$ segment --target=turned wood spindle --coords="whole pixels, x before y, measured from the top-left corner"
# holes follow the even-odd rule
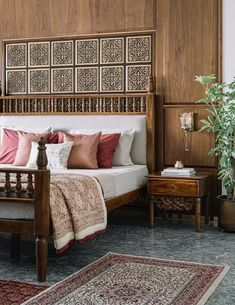
[[[5,178],[5,186],[4,190],[6,194],[6,196],[10,196],[9,195],[11,191],[10,175],[10,174],[11,173],[6,173]]]
[[[149,76],[148,81],[148,94],[152,93],[153,95],[154,92],[154,88],[153,77],[151,76]]]
[[[145,105],[144,101],[144,97],[141,97],[141,107],[140,111],[143,112],[145,112],[145,106],[144,103]]]
[[[27,193],[30,199],[31,197],[32,199],[34,191],[33,184],[32,174],[30,173],[29,172],[28,177],[27,189]]]
[[[21,180],[21,175],[22,174],[18,173],[16,175],[16,196],[19,197],[21,196],[22,187]]]
[[[46,150],[45,141],[42,136],[42,138],[38,141],[38,152],[37,159],[36,163],[39,170],[46,170],[47,168],[48,161],[47,159]]]

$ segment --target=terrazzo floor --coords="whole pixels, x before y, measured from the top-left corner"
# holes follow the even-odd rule
[[[147,227],[146,217],[131,220],[123,217],[122,220],[114,218],[109,219],[109,225],[107,233],[81,245],[74,244],[68,251],[61,255],[55,255],[52,242],[49,250],[48,275],[46,284],[50,285],[59,281],[106,254],[108,251],[133,255],[151,256],[160,258],[182,260],[195,262],[227,265],[231,267],[229,271],[219,286],[207,302],[206,305],[235,305],[235,233],[228,233],[222,232],[212,224],[208,225],[203,225],[200,233],[194,233],[193,224],[187,221],[169,220],[166,222],[161,219],[157,219],[157,225],[153,230]],[[34,244],[33,240],[22,240],[21,261],[15,261],[10,258],[10,240],[8,235],[0,235],[0,279],[16,280],[27,282],[37,283],[35,279]]]

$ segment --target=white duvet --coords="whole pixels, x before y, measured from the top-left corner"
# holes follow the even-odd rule
[[[75,174],[77,173],[86,175],[95,176],[98,180],[103,190],[104,198],[106,200],[126,193],[137,189],[146,184],[146,175],[148,174],[147,165],[131,165],[129,166],[123,166],[113,167],[109,169],[99,169],[95,170],[81,169],[51,170],[52,173],[62,173],[67,174],[71,173]],[[14,203],[8,204],[0,202],[0,218],[4,218],[17,219],[17,218],[32,219],[33,217],[33,208],[28,204],[22,204]],[[23,168],[15,166],[0,164],[0,168]]]

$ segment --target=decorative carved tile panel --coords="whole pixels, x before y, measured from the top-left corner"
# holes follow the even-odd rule
[[[72,93],[73,91],[73,68],[58,68],[56,69],[52,69],[51,85],[53,94],[54,93]]]
[[[45,66],[46,67],[50,66],[50,43],[48,42],[34,42],[28,44],[28,66],[31,67],[41,67]]]
[[[128,37],[126,38],[127,42],[126,51],[126,62],[129,63],[151,62],[151,37],[152,36],[149,35],[145,36],[136,36]]]
[[[101,69],[100,74],[100,83],[101,81],[100,91],[105,92],[120,92],[124,91],[124,67],[122,66],[110,66],[108,67],[104,66],[99,69]]]
[[[18,43],[14,44],[7,44],[6,47],[6,68],[25,68],[27,63],[26,56],[27,48],[27,44],[25,43]]]
[[[98,64],[99,56],[99,40],[97,39],[84,39],[80,40],[76,40],[76,65],[96,65]]]
[[[126,84],[126,91],[146,91],[148,90],[147,85],[148,87],[148,77],[150,76],[151,72],[151,65],[133,65],[131,66],[127,66],[126,69],[126,77],[127,75]]]
[[[151,73],[152,59],[152,34],[147,33],[133,36],[129,35],[107,37],[99,35],[98,37],[94,38],[90,36],[86,37],[74,37],[70,39],[65,37],[60,39],[47,38],[40,41],[31,40],[19,42],[12,41],[4,42],[5,48],[5,71],[6,79],[8,83],[3,91],[7,94],[7,89],[12,94],[48,94],[112,92],[147,92],[147,87],[148,77]],[[9,72],[14,70],[14,74]]]
[[[100,61],[101,64],[107,64],[120,63],[124,63],[124,38],[122,37],[118,37],[120,38],[110,38],[100,39],[101,44]]]
[[[87,92],[98,92],[98,67],[82,67],[80,68],[76,68],[76,92],[86,93]]]
[[[73,40],[69,41],[53,41],[52,44],[52,66],[68,66],[73,65]]]
[[[50,70],[48,69],[31,69],[29,70],[28,81],[28,89],[29,93],[33,93],[37,94],[44,93],[49,93],[50,91]]]
[[[25,94],[27,91],[27,84],[26,79],[27,77],[26,70],[10,70],[6,72],[6,82],[7,94],[11,95],[12,94]]]

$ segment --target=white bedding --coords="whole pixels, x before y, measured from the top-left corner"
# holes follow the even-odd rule
[[[50,172],[55,173],[68,173],[89,175],[97,177],[103,189],[104,197],[106,200],[123,194],[131,191],[137,189],[146,184],[146,175],[148,174],[147,165],[131,165],[129,166],[123,166],[115,167],[108,169],[89,170],[79,169],[53,170]],[[0,218],[21,219],[32,219],[34,212],[32,207],[28,204],[19,204],[15,203],[7,204],[0,202]],[[15,166],[0,164],[0,168],[13,167],[18,168]]]

